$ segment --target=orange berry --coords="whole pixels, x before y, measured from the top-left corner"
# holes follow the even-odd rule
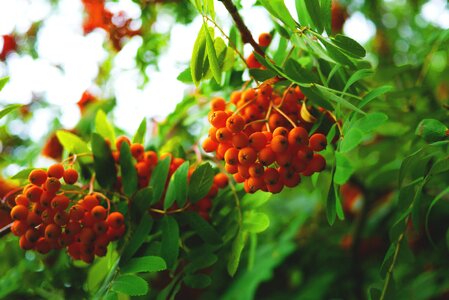
[[[81,220],[83,218],[85,210],[84,207],[78,204],[77,204],[75,205],[74,205],[70,208],[69,215],[70,220],[77,221]]]
[[[256,150],[256,151],[260,151],[261,150],[266,146],[267,140],[266,135],[261,132],[255,132],[249,136],[249,146]]]
[[[15,204],[18,205],[22,205],[26,207],[28,207],[29,203],[29,201],[27,197],[22,194],[18,194],[20,195],[16,196],[15,200]]]
[[[96,206],[91,209],[91,213],[95,220],[99,221],[106,220],[107,215],[107,211],[103,206],[99,205]]]
[[[314,152],[313,157],[308,167],[309,168],[314,172],[320,172],[324,170],[326,166],[326,161],[322,155],[315,153]]]
[[[79,236],[79,239],[82,244],[89,245],[93,244],[95,241],[95,233],[93,229],[88,227],[86,227],[82,229]]]
[[[211,138],[206,138],[203,142],[202,147],[204,150],[204,151],[208,153],[216,151],[218,147],[218,143],[213,141]]]
[[[287,129],[284,127],[280,127],[276,128],[273,132],[273,137],[280,135],[286,137],[288,137],[289,133],[288,129]]]
[[[34,212],[28,212],[27,218],[26,221],[29,226],[34,227],[38,226],[42,221],[41,217],[36,213]]]
[[[30,242],[26,239],[25,235],[21,236],[21,237],[19,241],[20,248],[24,250],[31,250],[34,246],[34,244]]]
[[[267,185],[267,188],[269,192],[275,194],[279,193],[283,190],[284,184],[281,179],[276,183],[271,185]]]
[[[261,47],[268,47],[270,45],[272,38],[271,34],[267,33],[261,33],[258,38],[258,42]]]
[[[273,134],[271,132],[267,131],[262,131],[262,133],[266,136],[267,140],[267,142],[271,142],[272,138],[273,138]]]
[[[231,145],[227,143],[220,143],[217,148],[217,158],[219,159],[223,159],[225,154],[228,149],[232,148],[232,145]]]
[[[209,138],[213,140],[213,141],[218,143],[218,141],[216,137],[217,128],[213,127],[212,126],[209,130],[208,135]]]
[[[306,146],[301,146],[297,153],[297,158],[305,162],[310,161],[313,157],[314,153],[313,152],[310,148]]]
[[[218,188],[216,184],[212,184],[212,185],[207,195],[206,196],[206,197],[213,198],[217,195],[218,191]]]
[[[249,88],[251,89],[248,89],[242,93],[242,96],[241,101],[242,99],[244,103],[254,100],[255,100],[257,94],[255,89]]]
[[[144,153],[144,160],[151,166],[156,166],[158,162],[158,157],[155,151],[151,151],[151,150]]]
[[[46,209],[42,212],[41,216],[42,222],[45,224],[49,224],[53,222],[55,220],[53,220],[55,212],[50,209]]]
[[[214,176],[214,183],[217,187],[221,189],[225,188],[228,184],[228,176],[226,174],[222,173],[219,173]]]
[[[234,180],[238,183],[241,183],[245,181],[245,177],[244,179],[240,174],[241,173],[235,173],[233,176]]]
[[[225,164],[225,168],[226,172],[230,174],[234,174],[238,172],[238,166],[236,163],[235,165]]]
[[[78,222],[74,222],[70,221],[66,226],[65,229],[65,233],[69,235],[74,235],[78,234],[81,230],[81,226]]]
[[[47,172],[41,169],[35,169],[29,174],[28,179],[31,183],[36,185],[40,185],[44,184],[47,179]]]
[[[27,188],[26,195],[27,199],[32,202],[38,202],[43,192],[43,189],[37,186],[34,186],[28,189]],[[47,180],[48,182],[48,179]]]
[[[61,232],[61,228],[58,226],[54,224],[48,224],[45,228],[45,238],[51,241],[54,240],[55,240],[60,237]]]
[[[35,246],[36,251],[37,251],[42,254],[46,254],[51,251],[51,247],[50,243],[44,238],[42,237],[38,239]]]
[[[261,67],[262,65],[257,59],[254,54],[255,53],[252,53],[247,57],[246,62],[248,66],[248,68],[253,69],[257,69]]]
[[[64,195],[56,195],[51,201],[51,207],[56,210],[64,210],[68,208],[70,201],[70,199]]]
[[[99,221],[93,225],[93,229],[96,235],[100,235],[106,233],[108,226],[106,222],[104,221]]]
[[[107,220],[106,220],[109,226],[113,228],[120,228],[123,224],[124,226],[124,218],[122,214],[118,212],[112,212],[107,218]]]
[[[265,147],[258,153],[258,157],[260,164],[261,162],[264,166],[268,166],[270,165],[274,162],[276,158],[276,154],[275,153],[271,148],[272,147]]]
[[[215,111],[210,115],[209,120],[210,124],[217,128],[221,128],[226,126],[226,122],[228,118],[228,114],[226,112],[222,111]]]
[[[238,157],[239,163],[243,165],[248,166],[252,164],[256,161],[257,157],[257,153],[256,152],[253,148],[249,147],[245,147],[239,151]]]
[[[242,94],[242,92],[240,91],[235,91],[231,93],[230,98],[230,102],[236,105],[241,98]]]
[[[118,240],[121,236],[122,237],[125,232],[125,226],[123,225],[119,227],[109,227],[106,234],[107,234],[108,239],[112,241],[114,240]]]
[[[228,129],[225,127],[221,128],[216,131],[216,138],[219,143],[230,142],[232,138],[232,132]]]
[[[129,145],[131,145],[131,143],[130,139],[125,136],[121,136],[116,139],[116,147],[118,152],[120,152],[122,143],[124,142],[128,144]]]
[[[54,216],[53,219],[55,224],[59,226],[65,226],[67,223],[69,219],[69,214],[66,212],[62,210],[63,211],[57,211]]]
[[[98,205],[99,205],[99,201],[95,195],[88,195],[84,197],[83,202],[83,207],[88,211],[92,210],[92,208]]]
[[[29,227],[25,221],[21,221],[15,220],[17,221],[14,221],[11,227],[11,232],[16,236],[21,236],[25,234]]]
[[[26,220],[28,213],[28,208],[22,205],[17,205],[13,207],[10,213],[10,215],[13,220],[26,221]]]
[[[239,150],[235,148],[229,148],[225,153],[224,158],[226,163],[230,165],[234,165],[238,164],[238,158]]]
[[[258,178],[263,176],[264,174],[264,166],[260,163],[257,162],[255,163],[249,167],[249,175],[252,177]]]
[[[309,147],[314,151],[321,151],[325,149],[327,145],[327,141],[326,136],[320,133],[316,133],[312,135],[309,140]]]
[[[216,98],[211,101],[211,110],[214,111],[224,111],[226,108],[226,101],[222,98]]]
[[[274,185],[278,183],[280,179],[280,175],[277,169],[271,168],[266,168],[264,174],[264,182],[268,185]]]
[[[63,178],[66,184],[74,184],[77,182],[78,178],[78,172],[74,169],[71,168],[64,171]]]
[[[246,134],[242,133],[236,133],[232,138],[232,143],[235,148],[240,149],[241,149],[248,146],[249,142],[248,136]]]
[[[49,177],[46,182],[45,184],[45,188],[50,194],[54,194],[59,191],[60,187],[61,187],[61,183],[60,183],[59,179],[58,179],[54,177]]]
[[[31,228],[27,230],[25,234],[26,239],[31,243],[34,244],[37,242],[40,237],[39,231],[33,228]]]
[[[279,170],[284,185],[291,188],[296,186],[300,183],[300,179],[301,179],[299,174],[290,169],[281,167]]]
[[[237,115],[233,115],[228,118],[226,122],[226,126],[231,132],[236,133],[237,133],[243,130],[245,125],[245,121],[241,116]]]
[[[254,193],[259,190],[262,189],[265,184],[262,178],[257,178],[251,177],[246,181],[247,183],[247,192],[252,193]]]
[[[58,163],[50,166],[47,171],[48,177],[53,177],[59,179],[63,177],[64,171],[64,167],[62,164]]]
[[[288,153],[278,153],[276,156],[276,161],[279,166],[286,168],[290,167],[292,164],[292,156],[291,154],[287,152]]]
[[[282,153],[287,151],[289,145],[288,141],[286,137],[282,135],[276,135],[278,136],[274,136],[271,142],[271,148],[274,152],[278,153]]]
[[[133,157],[137,160],[139,160],[143,158],[144,150],[145,152],[143,145],[138,143],[133,143],[130,148],[131,153]]]
[[[288,134],[288,140],[290,145],[295,146],[303,145],[307,145],[309,141],[308,138],[308,132],[302,127],[295,127],[297,128],[293,128]]]
[[[270,128],[274,128],[281,127],[287,125],[287,122],[284,117],[277,113],[272,113],[270,117],[269,118],[268,125],[269,123]]]

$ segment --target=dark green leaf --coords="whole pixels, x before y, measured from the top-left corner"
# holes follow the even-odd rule
[[[102,136],[96,133],[92,133],[91,143],[92,147],[92,151],[94,160],[94,169],[96,174],[96,178],[101,187],[108,189],[112,187],[115,183],[117,177],[115,163],[110,147]]]
[[[449,130],[444,124],[439,121],[435,119],[423,119],[417,127],[415,134],[423,138],[426,142],[431,143],[446,139],[449,134]]]
[[[144,257],[140,257],[131,259],[125,264],[120,269],[122,273],[134,273],[153,272],[157,272],[161,271],[166,270],[167,267],[165,261],[161,257],[155,256],[146,256]]]
[[[238,268],[240,261],[241,254],[243,250],[245,243],[245,238],[247,234],[241,230],[239,230],[239,231],[235,238],[233,242],[229,259],[227,266],[228,274],[232,277],[234,276]]]
[[[346,36],[339,34],[337,34],[335,38],[331,40],[336,44],[336,45],[342,49],[349,55],[356,58],[362,58],[367,55],[366,54],[366,50],[358,43],[354,40]]]
[[[184,283],[188,286],[195,289],[203,289],[207,287],[211,284],[211,279],[208,275],[204,274],[197,274],[193,275],[187,275],[184,279]]]
[[[293,81],[298,84],[309,83],[317,83],[318,79],[316,75],[302,67],[298,62],[293,59],[288,59],[285,65],[285,72],[288,77],[291,81]]]
[[[147,123],[145,117],[140,124],[133,138],[133,143],[135,143],[144,144],[145,140],[145,136],[147,128]]]
[[[123,264],[129,260],[137,251],[144,242],[146,237],[151,230],[153,224],[153,220],[149,216],[144,214],[140,221],[138,226],[131,236],[131,237],[125,248],[124,248],[121,260],[121,264]]]
[[[164,201],[164,206],[163,204],[164,210],[168,210],[174,203],[176,199],[176,186],[173,175],[171,177],[165,194]]]
[[[134,165],[134,160],[130,150],[130,146],[126,143],[122,143],[121,145],[119,161],[120,162],[121,172],[122,184],[125,195],[131,196],[137,189],[138,185],[138,178],[136,169]]]
[[[320,2],[316,0],[304,0],[307,8],[308,14],[318,33],[321,33],[323,30],[323,25],[321,21],[321,13]]]
[[[142,213],[142,212],[145,213],[149,208],[152,202],[153,196],[153,190],[151,187],[147,187],[139,190],[137,192],[134,196],[132,200],[133,205],[135,205],[137,210]]]
[[[217,54],[215,50],[214,43],[211,36],[206,24],[202,25],[206,28],[204,30],[206,38],[206,49],[210,67],[214,78],[217,83],[220,84],[221,80],[221,70],[218,61]]]
[[[171,159],[168,155],[167,157],[162,160],[159,160],[159,161],[156,167],[153,171],[150,182],[150,187],[154,188],[153,189],[153,195],[152,204],[156,203],[161,199],[163,192],[165,188],[165,184],[168,176]]]
[[[1,110],[0,111],[0,120],[8,114],[17,109],[21,107],[23,105],[17,104],[13,104],[5,107]]]
[[[117,278],[112,282],[111,289],[114,291],[122,293],[131,296],[142,296],[148,294],[148,285],[146,281],[140,277],[135,275],[129,274],[125,274],[127,275],[122,275]]]
[[[198,167],[193,173],[190,179],[189,192],[189,200],[193,203],[195,203],[206,196],[210,189],[212,185],[214,176],[214,171],[209,163],[205,163]]]
[[[326,88],[320,85],[314,85],[323,96],[324,97],[330,100],[347,108],[362,114],[366,114],[356,106],[351,103],[347,100],[331,92]]]
[[[284,0],[259,0],[259,1],[270,13],[292,29],[296,29],[296,23],[292,17],[284,2]]]
[[[390,86],[383,86],[378,88],[377,88],[368,93],[358,105],[359,108],[361,109],[373,100],[375,99],[381,95],[386,93],[392,90],[394,88]]]
[[[189,213],[185,213],[185,218],[190,227],[200,236],[203,241],[210,244],[218,244],[222,243],[221,237],[213,227],[196,213],[192,212],[187,212]]]
[[[350,161],[346,156],[339,152],[335,152],[336,164],[336,168],[334,178],[335,183],[341,185],[347,182],[352,174],[353,174],[355,170]]]
[[[264,81],[274,77],[278,74],[274,72],[274,71],[266,69],[265,70],[259,69],[250,69],[249,72],[254,78],[260,81]]]
[[[337,202],[335,191],[334,184],[332,180],[328,194],[326,205],[326,212],[328,223],[331,225],[333,225],[336,219],[336,200]]]
[[[345,92],[355,83],[360,80],[373,74],[373,71],[369,69],[362,69],[357,71],[353,74],[351,76],[348,80],[343,90],[343,92]]]
[[[179,251],[179,228],[176,219],[171,216],[165,215],[162,220],[162,236],[161,253],[169,269],[173,268],[178,257]]]
[[[179,207],[184,207],[185,204],[187,200],[188,190],[189,186],[188,183],[188,175],[189,167],[190,165],[188,161],[185,161],[176,171],[173,176],[174,176],[174,184],[176,188],[176,201]]]
[[[323,24],[324,28],[328,34],[329,35],[331,35],[332,31],[331,24],[331,12],[332,0],[321,0],[321,17],[323,21]]]
[[[425,228],[427,236],[431,241],[433,241],[431,236],[430,233],[428,225],[429,221],[430,214],[432,209],[445,195],[449,193],[449,187],[447,187],[437,195],[432,201],[427,210],[426,216],[425,219]]]
[[[191,75],[194,83],[198,86],[201,79],[202,79],[204,71],[204,61],[206,54],[206,32],[204,26],[202,26],[195,42],[191,58],[190,68],[191,70]]]
[[[299,21],[302,26],[312,26],[313,24],[308,12],[306,5],[305,0],[295,0],[295,4]]]
[[[185,273],[192,273],[198,270],[200,270],[211,266],[216,263],[218,259],[217,256],[213,254],[206,251],[206,253],[202,248],[198,251],[202,252],[200,254],[195,256],[196,257],[189,257],[189,262],[190,262],[185,268]]]

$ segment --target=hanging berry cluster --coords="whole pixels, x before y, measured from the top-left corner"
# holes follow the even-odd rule
[[[185,161],[183,158],[174,157],[169,153],[162,154],[159,158],[156,152],[151,150],[145,151],[144,146],[139,143],[131,143],[130,139],[124,136],[119,136],[116,141],[116,149],[121,149],[122,143],[126,143],[129,145],[131,153],[135,161],[135,167],[137,172],[139,189],[147,187],[149,185],[153,171],[157,165],[159,161],[169,157],[170,159],[170,164],[167,178],[165,183],[165,187],[160,202],[155,205],[157,209],[162,208],[164,201],[166,192],[171,178],[176,171]],[[209,220],[209,212],[212,206],[212,200],[217,194],[219,190],[225,188],[228,183],[228,178],[226,174],[222,173],[218,173],[214,177],[213,183],[208,193],[204,198],[193,204],[189,205],[189,210],[196,211],[200,216],[206,220]],[[111,151],[118,168],[119,166],[120,150]],[[121,176],[117,177],[117,191],[122,192]],[[188,181],[195,170],[195,166],[190,166],[188,174]],[[173,209],[178,209],[175,204]]]
[[[11,228],[13,234],[20,237],[20,247],[25,250],[33,249],[44,255],[53,249],[66,248],[69,254],[73,259],[82,260],[87,263],[91,263],[95,256],[105,256],[109,242],[116,240],[125,233],[124,216],[118,212],[109,213],[109,200],[100,193],[92,193],[85,195],[83,199],[76,201],[71,199],[68,195],[69,191],[61,191],[61,178],[68,184],[75,184],[78,179],[78,172],[71,168],[67,169],[61,164],[54,164],[46,170],[36,169],[31,172],[28,179],[30,183],[23,189],[22,193],[16,196],[15,203],[10,212],[11,217],[14,221]],[[108,203],[108,208],[102,207],[102,202]]]
[[[261,190],[273,193],[280,193],[284,186],[294,187],[300,183],[301,176],[310,176],[314,173],[324,170],[326,163],[324,157],[316,152],[324,150],[327,145],[326,136],[320,133],[309,135],[310,124],[303,120],[300,113],[304,97],[299,88],[289,88],[282,93],[276,92],[271,84],[263,84],[257,89],[249,88],[242,92],[238,91],[233,92],[229,104],[222,98],[214,99],[211,104],[211,111],[208,116],[211,126],[208,137],[203,143],[203,149],[207,152],[216,152],[216,157],[220,160],[225,160],[225,170],[233,176],[237,183],[244,183],[245,191],[252,193]],[[237,107],[235,111],[225,109],[231,104]]]

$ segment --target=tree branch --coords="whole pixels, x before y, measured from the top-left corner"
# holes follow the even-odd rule
[[[248,43],[253,47],[256,52],[264,56],[264,52],[257,42],[254,39],[251,33],[245,24],[242,18],[238,12],[237,7],[233,4],[232,0],[220,0],[218,1],[222,2],[225,7],[230,14],[234,21],[241,35],[244,44]]]

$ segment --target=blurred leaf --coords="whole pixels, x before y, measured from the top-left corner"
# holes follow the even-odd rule
[[[129,274],[125,274],[127,275],[122,275],[117,278],[112,282],[111,289],[114,291],[122,293],[131,296],[142,296],[148,294],[148,285],[146,281],[140,277],[135,275]]]
[[[217,232],[209,223],[202,218],[195,212],[187,212],[184,217],[189,225],[201,238],[204,242],[211,244],[221,244],[222,242],[220,235]]]
[[[272,194],[261,191],[257,191],[256,193],[249,194],[249,193],[244,195],[240,201],[242,210],[248,210],[257,208],[262,206],[263,205],[271,198]]]
[[[217,256],[209,252],[205,251],[202,248],[198,250],[200,253],[194,257],[189,256],[189,262],[190,262],[185,268],[185,273],[192,273],[198,270],[200,270],[211,266],[216,263],[218,259]]]
[[[249,232],[252,233],[260,233],[264,231],[268,228],[270,224],[270,220],[268,216],[265,213],[250,211],[244,214],[243,222],[243,226],[244,230]]]
[[[229,274],[232,278],[234,276],[238,268],[240,261],[241,254],[243,250],[245,243],[245,238],[247,234],[240,229],[233,242],[232,245],[231,251],[228,263],[227,268]]]
[[[362,79],[369,76],[373,75],[373,71],[370,69],[362,69],[357,71],[353,74],[351,76],[348,80],[343,90],[343,92],[346,92],[353,84]]]
[[[206,35],[205,26],[202,26],[200,30],[194,45],[193,51],[192,53],[190,66],[192,78],[196,86],[198,86],[200,81],[202,78],[204,70],[204,60],[206,53]]]
[[[285,24],[291,28],[289,29],[296,29],[296,23],[294,19],[292,17],[284,2],[284,0],[259,0],[259,1],[272,15],[280,20]]]
[[[210,164],[206,163],[198,167],[193,173],[190,179],[189,191],[188,196],[189,194],[189,199],[193,204],[206,196],[209,191],[211,187],[213,182],[214,172]]]
[[[206,24],[205,22],[203,25],[205,27],[204,31],[206,36],[206,48],[207,54],[209,61],[210,67],[212,71],[213,76],[217,83],[220,84],[221,80],[221,70],[218,61],[217,54],[215,50],[214,43],[211,36]]]
[[[162,236],[161,253],[169,269],[172,269],[174,266],[178,257],[179,251],[179,229],[178,224],[175,218],[169,215],[165,215],[162,220]]]
[[[358,107],[361,109],[373,100],[380,96],[381,95],[386,93],[392,90],[394,88],[391,86],[382,86],[380,87],[375,89],[371,91],[366,95],[364,96],[363,100],[359,103]]]
[[[185,161],[175,172],[173,175],[174,181],[174,185],[176,188],[176,203],[177,203],[179,207],[184,207],[185,204],[187,200],[188,190],[189,186],[188,183],[188,179],[189,165],[190,167],[189,161]]]
[[[449,134],[448,128],[442,123],[439,121],[435,119],[423,119],[419,124],[416,130],[415,134],[418,136],[422,137],[426,142],[431,143],[446,139]]]
[[[211,19],[215,19],[215,13],[214,0],[205,0],[205,9],[206,13],[207,13],[213,18]]]
[[[140,124],[133,138],[133,143],[144,144],[145,140],[145,133],[146,135],[147,125],[146,118],[144,118]]]
[[[326,213],[327,219],[329,224],[332,225],[335,223],[336,217],[336,200],[337,202],[334,185],[333,181],[332,181],[330,186],[326,203]]]
[[[366,50],[358,43],[354,40],[344,35],[338,34],[332,40],[336,45],[342,49],[349,55],[356,58],[362,58],[366,56]]]
[[[178,75],[177,80],[184,83],[193,83],[192,72],[190,67],[188,68],[187,68]]]
[[[357,112],[361,114],[366,114],[356,106],[351,103],[347,100],[331,92],[326,88],[320,85],[315,85],[315,86],[323,96],[323,97],[328,99],[347,108]]]
[[[11,177],[11,179],[28,179],[29,175],[32,171],[36,169],[37,168],[27,168],[20,171]],[[43,170],[45,170],[44,168]]]
[[[3,90],[4,86],[9,82],[10,77],[8,76],[0,78],[0,91]],[[1,116],[0,118],[1,120]]]
[[[153,221],[148,215],[144,214],[140,221],[139,225],[137,227],[134,232],[133,232],[129,241],[124,248],[120,263],[122,265],[130,259],[137,251],[144,242],[146,237],[152,229]]]
[[[12,104],[5,107],[1,110],[0,111],[0,119],[1,119],[6,116],[6,115],[19,108],[23,105],[20,104]]]
[[[138,186],[138,178],[136,169],[134,165],[134,160],[131,154],[130,147],[127,143],[122,143],[121,145],[119,161],[120,162],[121,174],[123,190],[126,195],[131,196],[137,190]]]
[[[153,189],[153,197],[151,205],[152,204],[157,203],[161,198],[165,188],[165,184],[168,176],[171,159],[168,155],[163,160],[159,160],[158,164],[157,165],[153,171],[150,181],[150,185]]]
[[[176,199],[176,186],[173,175],[170,178],[168,186],[166,190],[165,196],[163,202],[164,200],[163,209],[167,211],[174,203]]]
[[[66,131],[58,130],[56,133],[58,139],[65,149],[66,149],[70,152],[75,154],[86,153],[90,152],[90,151],[86,143],[80,138],[74,134]]]
[[[203,289],[207,287],[211,284],[212,280],[211,280],[210,276],[209,276],[205,274],[197,274],[193,275],[187,275],[184,279],[184,283],[188,286],[195,289]]]
[[[108,189],[113,187],[116,181],[117,176],[116,171],[115,162],[110,148],[103,137],[96,133],[92,133],[91,143],[94,160],[94,169],[96,174],[96,178],[101,187]]]
[[[427,236],[432,243],[433,243],[433,240],[430,234],[429,227],[428,228],[429,223],[429,219],[432,208],[447,194],[449,193],[449,187],[447,187],[437,195],[432,201],[427,210],[426,216],[425,219],[425,229]]]
[[[97,112],[95,120],[95,127],[97,132],[104,138],[109,140],[111,144],[112,147],[115,147],[115,134],[113,126],[110,124],[104,111],[100,109]]]
[[[347,182],[355,170],[353,166],[351,165],[350,161],[346,156],[339,152],[335,152],[336,164],[336,168],[334,178],[335,183],[341,185]]]
[[[161,257],[155,256],[146,256],[144,257],[140,257],[131,259],[125,264],[120,269],[122,273],[136,273],[153,272],[157,272],[161,271],[166,270],[167,267],[165,261]]]

